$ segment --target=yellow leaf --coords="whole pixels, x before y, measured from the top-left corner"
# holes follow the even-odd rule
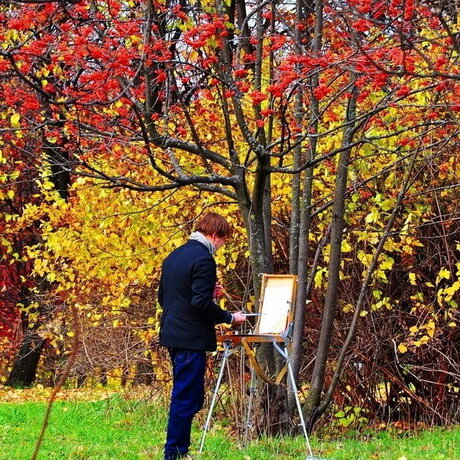
[[[383,261],[380,266],[381,269],[384,270],[390,269],[391,270],[394,264],[394,259],[390,257],[387,257],[386,260]]]
[[[460,288],[460,282],[458,281],[456,281],[453,285],[445,289],[446,294],[447,294],[452,297]]]
[[[11,126],[14,128],[16,128],[20,127],[20,122],[19,124],[20,119],[20,115],[16,113],[10,117]]]
[[[426,326],[426,330],[429,337],[433,337],[435,332],[436,326],[434,321],[432,320],[430,320]]]
[[[450,271],[444,268],[442,268],[439,272],[436,280],[436,284],[439,284],[440,280],[445,279],[450,279],[451,275]]]
[[[406,353],[408,350],[406,345],[402,343],[398,345],[398,351],[401,353]]]
[[[350,252],[352,249],[351,245],[345,240],[343,240],[342,243],[341,247],[341,251],[345,253],[346,252]]]

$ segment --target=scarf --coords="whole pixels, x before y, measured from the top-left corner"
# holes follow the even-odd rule
[[[216,249],[213,243],[212,243],[200,232],[194,232],[190,235],[189,240],[194,240],[199,242],[206,246],[210,253],[214,256]]]

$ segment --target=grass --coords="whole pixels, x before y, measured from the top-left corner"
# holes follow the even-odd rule
[[[39,455],[39,459],[161,459],[166,419],[166,405],[157,400],[126,400],[116,395],[100,401],[59,401],[55,403],[46,435]],[[460,426],[449,429],[437,429],[422,431],[416,434],[383,432],[370,434],[365,442],[351,436],[333,440],[323,440],[313,437],[312,442],[313,453],[317,457],[334,460],[381,459],[404,460],[422,459],[427,460],[460,460]],[[306,455],[305,441],[302,437],[292,438],[274,438],[261,439],[244,448],[239,447],[237,440],[231,439],[228,430],[214,424],[207,438],[204,453],[200,456],[195,454],[201,435],[200,427],[195,426],[193,435],[195,455],[200,460],[240,460],[305,459]],[[46,406],[44,402],[22,402],[0,403],[0,460],[23,460],[31,457],[40,429]]]

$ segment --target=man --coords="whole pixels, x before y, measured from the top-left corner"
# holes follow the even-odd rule
[[[206,351],[215,351],[216,344],[215,324],[226,323],[236,325],[242,324],[247,318],[240,312],[232,314],[221,309],[213,300],[216,283],[216,265],[213,256],[231,234],[231,228],[223,217],[215,213],[208,213],[198,223],[188,242],[175,250],[166,258],[163,264],[159,290],[159,302],[163,309],[160,332],[160,344],[168,348],[173,368],[173,384],[164,456],[164,460],[174,460],[186,456],[189,448],[192,420],[194,416],[202,407],[204,400],[204,381],[206,357]]]

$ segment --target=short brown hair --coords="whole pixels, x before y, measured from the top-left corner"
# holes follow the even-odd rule
[[[217,234],[218,237],[223,238],[229,237],[231,235],[232,231],[231,227],[224,217],[214,212],[211,212],[206,214],[200,219],[196,225],[195,230],[202,233],[206,235],[210,235]]]

